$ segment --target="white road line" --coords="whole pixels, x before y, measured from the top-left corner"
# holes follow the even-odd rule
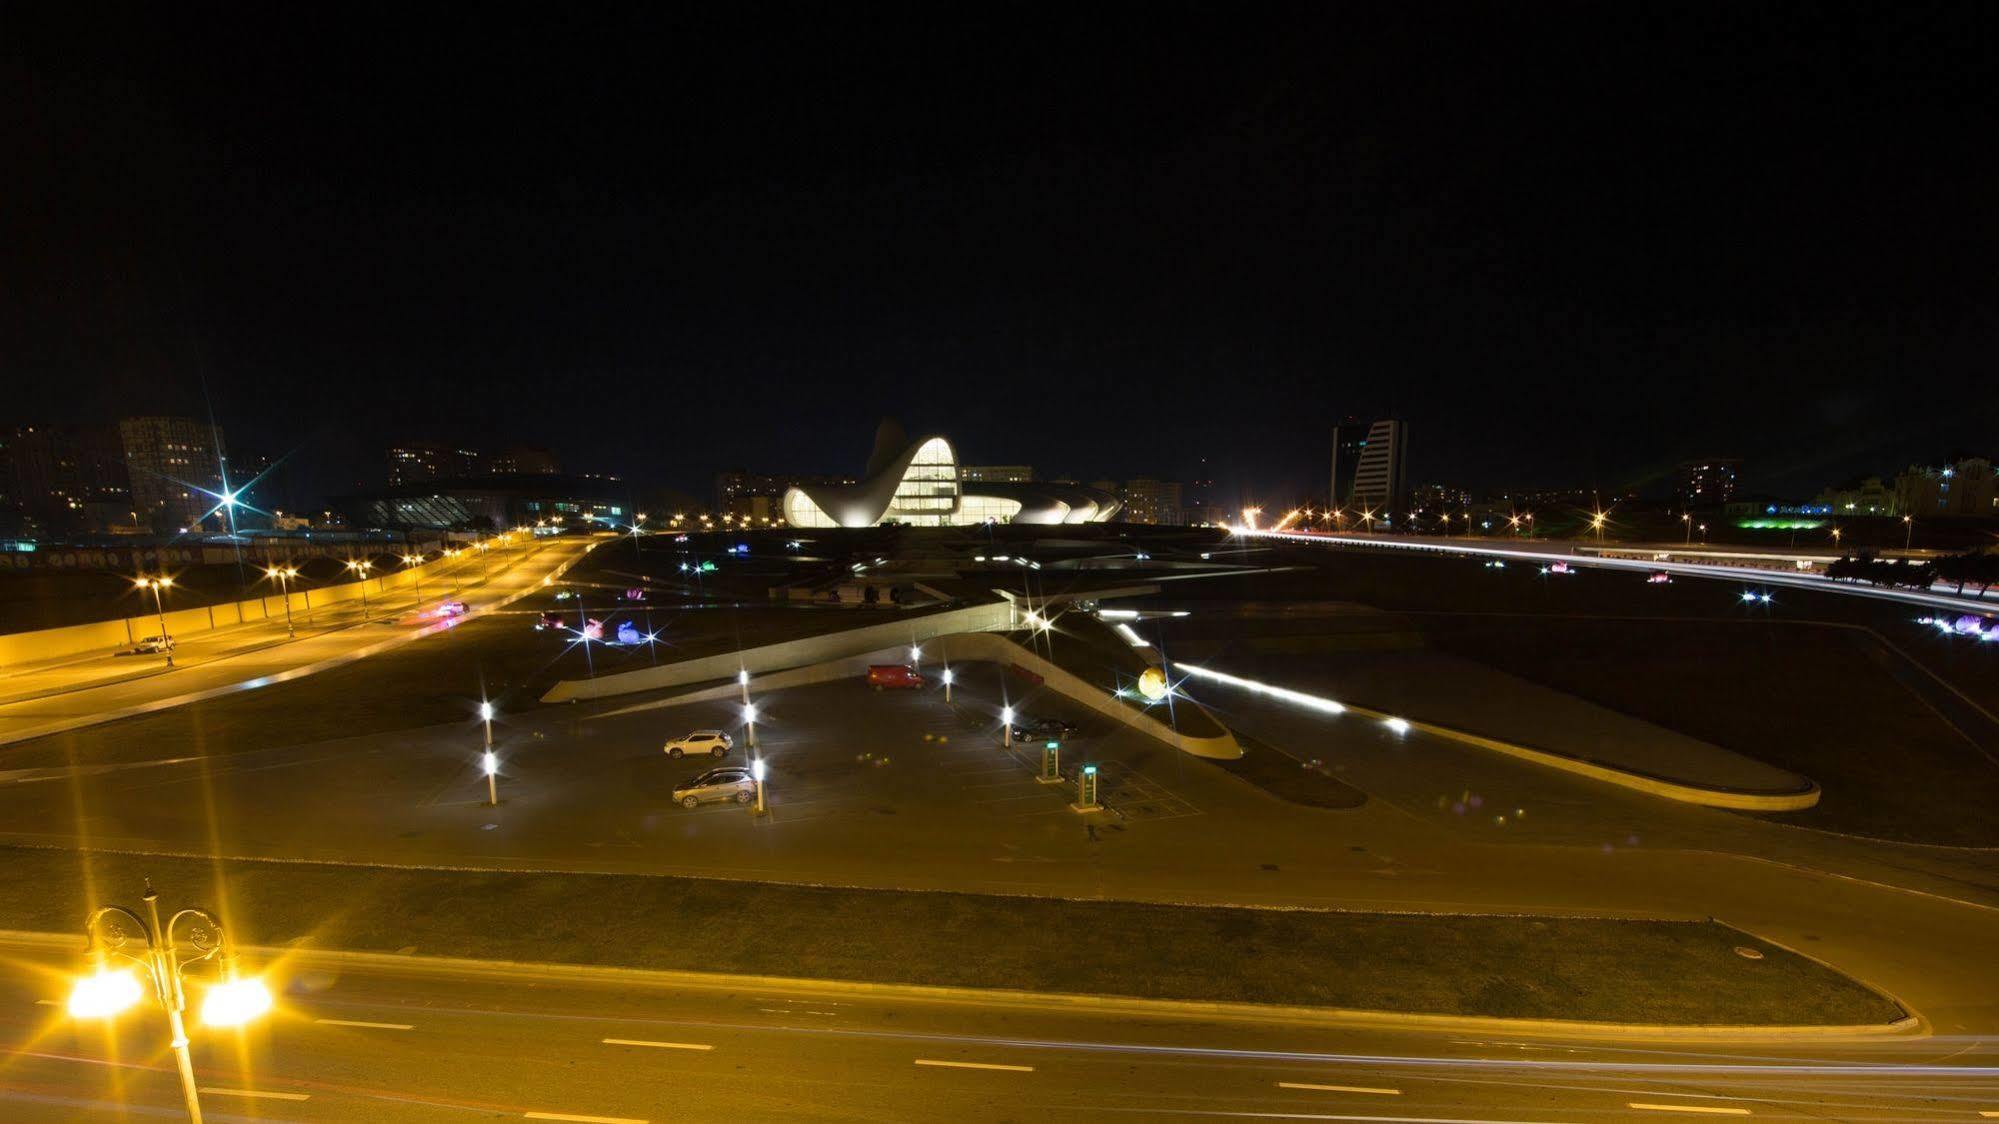
[[[271,1099],[301,1102],[309,1099],[310,1095],[306,1094],[266,1091],[227,1089],[219,1087],[199,1087],[198,1092],[203,1095],[235,1097],[258,1099]]]
[[[1752,1114],[1748,1108],[1712,1106],[1667,1104],[1641,1102],[1629,1102],[1628,1107],[1635,1110],[1716,1115],[1745,1116]]]
[[[1288,1082],[1277,1082],[1277,1087],[1286,1089],[1370,1094],[1379,1095],[1401,1095],[1400,1090],[1391,1088]]]
[[[697,1051],[711,1051],[714,1047],[709,1044],[704,1044],[613,1038],[604,1038],[601,1043],[609,1045],[628,1046]]]
[[[56,1006],[63,1006],[62,1002],[57,1000],[44,998],[34,1000],[35,1005]]]
[[[323,1025],[373,1029],[380,1029],[406,1031],[414,1029],[412,1024],[391,1023],[323,1018],[316,1018],[314,1023]]]
[[[920,1059],[915,1059],[914,1064],[920,1066],[956,1068],[983,1070],[1021,1072],[1034,1072],[1033,1066]]]
[[[1981,1110],[1978,1114],[1981,1118],[1994,1119],[1999,1119],[1999,1110]]]
[[[650,1124],[647,1120],[636,1118],[623,1118],[591,1115],[569,1114],[542,1112],[527,1112],[523,1114],[524,1119],[570,1122],[574,1124]]]

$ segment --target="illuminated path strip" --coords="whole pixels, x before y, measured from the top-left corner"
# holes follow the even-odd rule
[[[1706,1106],[1640,1102],[1628,1102],[1628,1107],[1634,1110],[1713,1115],[1746,1116],[1752,1114],[1750,1109],[1736,1107]]]
[[[1598,555],[1479,544],[1474,541],[1271,531],[1232,527],[1231,533],[1240,538],[1262,538],[1330,546],[1372,547],[1447,555],[1465,555],[1549,563],[1561,562],[1574,566],[1649,572],[1664,571],[1674,575],[1801,589],[1961,611],[1999,610],[1999,602],[1912,590],[1899,590],[1831,580],[1820,575],[1743,566],[1605,557]]]
[[[952,1061],[925,1059],[915,1059],[914,1064],[918,1066],[1017,1072],[1034,1072],[1034,1067],[1030,1065],[1017,1065]]]
[[[1276,1082],[1277,1087],[1285,1089],[1298,1090],[1336,1092],[1379,1095],[1401,1095],[1400,1090],[1392,1088],[1289,1082]]]

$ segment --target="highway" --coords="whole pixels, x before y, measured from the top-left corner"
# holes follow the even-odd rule
[[[1987,1040],[1897,1039],[1838,1043],[1574,1041],[1472,1031],[1388,1029],[989,1005],[974,1001],[892,998],[825,986],[691,985],[679,977],[540,972],[447,962],[362,966],[301,956],[285,965],[279,1012],[251,1033],[193,1031],[196,1070],[210,1120],[439,1121],[479,1118],[617,1122],[738,1119],[883,1120],[1105,1119],[1117,1116],[1431,1122],[1575,1122],[1729,1117],[1771,1121],[1988,1119],[1999,1112],[1999,1058]],[[0,1091],[10,1121],[175,1118],[180,1102],[161,1012],[147,1007],[127,1012],[111,1029],[70,1019],[60,1006],[67,960],[44,941],[3,946],[13,963],[36,970],[0,977],[0,1037],[8,1043]],[[700,965],[699,934],[661,934],[686,946],[689,967]]]
[[[1620,544],[1603,548],[1590,543],[1541,540],[1513,541],[1498,539],[1261,530],[1237,526],[1229,530],[1238,538],[1279,540],[1292,543],[1404,550],[1452,555],[1478,556],[1532,563],[1560,562],[1575,566],[1648,572],[1661,571],[1677,576],[1745,582],[1762,587],[1794,588],[1898,602],[1925,608],[1977,612],[1999,612],[1999,602],[1933,591],[1887,588],[1858,583],[1832,581],[1819,573],[1716,562],[1688,562],[1665,559],[1610,557],[1590,552],[1597,549],[1615,549],[1633,552],[1645,552],[1651,544]],[[1682,556],[1690,552],[1684,548],[1660,545],[1659,552]],[[1772,562],[1787,562],[1794,556],[1771,554]]]
[[[422,616],[412,598],[398,591],[393,597],[373,602],[365,624],[360,603],[319,610],[294,640],[286,640],[283,621],[232,627],[183,643],[170,670],[158,656],[104,656],[39,668],[13,669],[0,690],[0,746],[234,691],[266,686],[335,666],[453,626],[459,618],[437,619]],[[468,572],[464,584],[439,585],[422,604],[429,607],[451,595],[468,603],[472,614],[503,607],[534,589],[579,557],[586,544],[569,540],[501,551],[491,578]]]

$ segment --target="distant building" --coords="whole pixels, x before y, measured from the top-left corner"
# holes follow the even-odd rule
[[[716,513],[757,520],[782,518],[782,499],[790,489],[802,487],[847,487],[858,483],[858,477],[816,474],[765,474],[736,469],[716,474]]]
[[[968,483],[1029,483],[1035,480],[1033,469],[1027,465],[960,465],[960,481]]]
[[[1468,507],[1471,502],[1471,494],[1466,490],[1433,483],[1416,487],[1411,493],[1411,500],[1416,510],[1436,512],[1456,510]]]
[[[502,476],[485,474],[454,479],[420,480],[372,494],[341,497],[334,503],[347,524],[358,528],[468,530],[498,530],[543,522],[567,525],[586,523],[617,524],[627,522],[633,514],[625,497],[626,488],[617,481],[576,476],[541,474]]]
[[[485,458],[475,451],[446,443],[425,441],[413,441],[392,446],[386,452],[388,484],[392,488],[428,480],[459,479],[487,473]]]
[[[54,426],[24,425],[0,433],[0,508],[15,512],[22,527],[39,537],[53,537],[86,532],[131,531],[138,520],[132,509],[129,477],[119,432],[110,426]]]
[[[1738,458],[1708,458],[1685,462],[1679,466],[1678,498],[1684,506],[1690,508],[1719,506],[1727,503],[1735,496],[1742,461]]]
[[[1175,525],[1183,523],[1183,491],[1181,483],[1142,477],[1125,481],[1120,494],[1123,502],[1122,521],[1130,523]]]
[[[515,446],[494,454],[486,459],[486,470],[493,475],[555,475],[561,473],[561,467],[555,455],[548,449],[539,447]]]
[[[869,527],[890,523],[917,526],[974,526],[988,522],[1042,524],[1103,522],[1121,507],[1116,497],[1058,481],[1030,482],[966,482],[960,476],[956,453],[948,439],[936,434],[911,439],[898,423],[886,419],[879,425],[865,472],[855,483],[842,485],[804,483],[786,490],[781,502],[782,518],[791,526],[804,528]]]
[[[1397,420],[1378,420],[1368,422],[1346,421],[1334,428],[1330,495],[1336,508],[1399,512],[1407,510],[1409,498],[1406,476],[1407,423]]]
[[[1823,491],[1812,501],[1814,505],[1827,508],[1835,515],[1862,516],[1892,516],[1900,513],[1896,492],[1886,486],[1878,475],[1853,480]]]
[[[224,487],[222,472],[226,451],[220,430],[187,417],[138,417],[122,419],[117,425],[130,481],[132,508],[138,519],[149,523],[156,534],[172,534],[197,527],[217,507]]]
[[[1899,513],[1917,518],[1985,516],[1999,514],[1995,498],[1995,475],[1991,462],[1984,458],[1971,457],[1936,466],[1912,466],[1896,478],[1895,498]]]

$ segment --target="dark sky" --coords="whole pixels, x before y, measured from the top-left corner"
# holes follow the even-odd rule
[[[841,4],[590,9],[521,23],[510,8],[463,6],[420,20],[409,5],[8,5],[0,11],[0,421],[87,420],[147,409],[202,410],[203,384],[234,445],[296,453],[328,487],[380,481],[380,446],[401,435],[552,445],[572,468],[619,471],[707,494],[716,468],[856,471],[882,414],[952,435],[964,457],[1091,476],[1184,475],[1205,451],[1226,483],[1264,493],[1323,488],[1330,426],[1343,415],[1392,411],[1412,422],[1412,475],[1475,487],[1650,484],[1686,456],[1743,455],[1751,486],[1789,494],[1959,450],[1999,452],[1999,241],[1993,5],[987,5]]]

